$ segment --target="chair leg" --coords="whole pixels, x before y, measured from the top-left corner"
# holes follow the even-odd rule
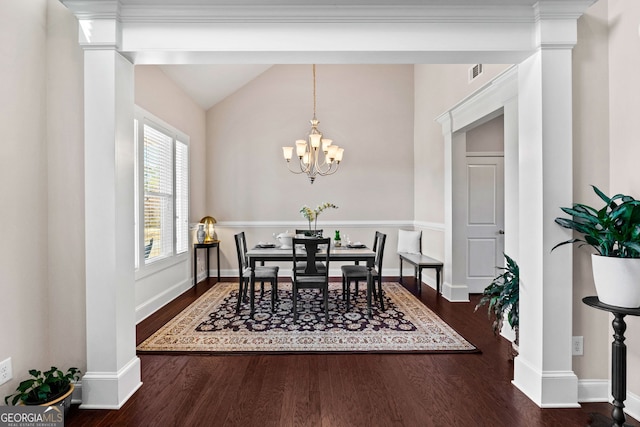
[[[297,287],[294,282],[292,289],[293,311],[294,323],[297,322],[297,316],[298,318],[297,309]]]
[[[325,317],[325,323],[329,322],[328,321],[328,284],[327,286],[323,288],[324,303]]]
[[[240,309],[241,301],[243,300],[244,286],[245,279],[242,277],[240,277],[239,280],[238,296],[237,300],[236,309],[236,314],[238,314]]]
[[[346,300],[346,294],[347,290],[346,283],[345,275],[343,273],[342,278],[342,297],[343,301]]]
[[[379,300],[381,311],[385,311],[383,298],[382,285],[381,277],[380,276],[377,280],[378,284],[378,289],[377,293]],[[374,289],[375,287],[375,282],[374,284]]]
[[[275,303],[277,299],[277,279],[276,279],[271,282],[271,309],[273,313],[275,310]]]
[[[350,309],[350,288],[351,284],[349,280],[347,278],[346,280],[346,307],[347,313]]]

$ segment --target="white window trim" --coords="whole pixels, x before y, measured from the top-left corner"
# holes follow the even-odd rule
[[[138,173],[138,180],[133,184],[137,186],[137,216],[136,220],[137,236],[136,254],[138,262],[138,266],[135,271],[135,279],[137,280],[152,275],[177,264],[189,261],[190,257],[190,248],[185,252],[161,258],[155,261],[149,263],[145,263],[144,254],[144,227],[139,225],[144,224],[144,182]],[[187,145],[190,153],[190,137],[151,113],[136,105],[135,108],[135,119],[138,120],[138,128],[143,129],[145,123],[150,123],[154,128],[159,128],[175,139]],[[138,151],[136,156],[138,164],[136,165],[138,171],[144,171],[144,156],[140,154],[142,149],[140,145],[143,141],[138,140]],[[188,159],[188,169],[191,170],[191,157],[189,154]],[[173,245],[175,251],[176,242],[174,237]],[[174,190],[176,185],[174,171]],[[190,179],[189,181],[189,195],[190,193]]]

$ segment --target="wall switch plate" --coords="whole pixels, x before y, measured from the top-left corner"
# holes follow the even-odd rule
[[[573,336],[572,339],[572,355],[575,356],[582,356],[583,354],[583,336]]]
[[[12,379],[12,373],[11,358],[8,358],[0,362],[0,385],[1,385],[7,382]]]

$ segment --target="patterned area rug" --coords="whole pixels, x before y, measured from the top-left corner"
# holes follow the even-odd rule
[[[243,304],[238,315],[235,310],[238,294],[238,283],[218,283],[139,346],[137,352],[202,352],[207,353],[256,352],[417,352],[422,353],[445,352],[475,352],[479,351],[398,283],[383,283],[385,311],[372,306],[373,318],[369,319],[366,314],[366,292],[362,283],[358,295],[352,298],[350,311],[346,313],[346,302],[342,300],[341,283],[330,283],[329,302],[329,320],[325,325],[321,294],[316,290],[303,290],[300,296],[297,322],[293,323],[291,291],[291,283],[279,283],[278,296],[275,312],[271,313],[270,298],[270,286],[266,285],[264,295],[260,298],[257,290],[254,320],[250,318],[248,301]]]

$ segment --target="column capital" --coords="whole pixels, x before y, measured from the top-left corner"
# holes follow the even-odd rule
[[[563,0],[559,1],[541,0],[534,5],[534,17],[536,25],[535,32],[535,46],[539,48],[548,49],[572,49],[577,42],[577,20],[586,10],[590,6],[596,1],[594,0]]]
[[[102,0],[98,1],[86,0],[60,0],[64,5],[72,11],[79,21],[79,43],[82,48],[86,50],[95,49],[111,49],[120,50],[122,43],[122,34],[120,14],[121,10],[121,5],[119,0]]]

